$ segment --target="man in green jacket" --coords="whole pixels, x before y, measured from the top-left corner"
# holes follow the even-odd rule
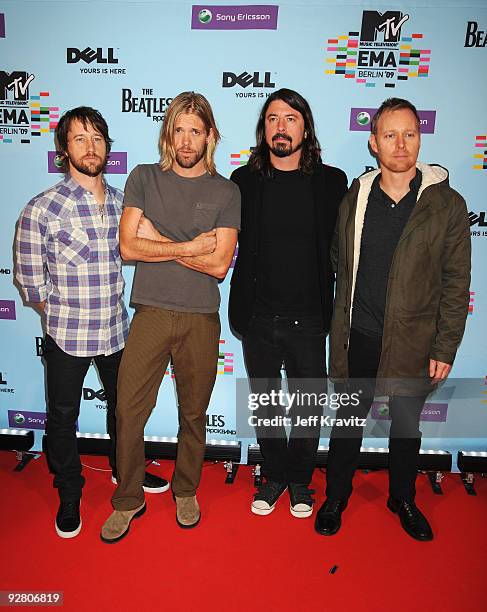
[[[372,120],[369,144],[381,167],[354,180],[341,205],[332,256],[337,270],[337,286],[330,338],[330,375],[333,380],[348,381],[348,391],[360,393],[359,405],[339,408],[336,419],[355,417],[352,427],[334,427],[331,437],[327,468],[327,498],[317,514],[315,528],[321,535],[333,535],[341,527],[341,516],[352,490],[352,479],[359,459],[363,430],[361,420],[366,418],[375,395],[388,395],[391,424],[389,443],[389,509],[398,515],[405,531],[415,539],[425,541],[433,539],[431,526],[415,504],[415,485],[421,441],[419,419],[427,395],[449,374],[463,334],[468,310],[470,274],[470,230],[465,200],[448,185],[448,172],[440,166],[427,165],[417,161],[420,145],[420,121],[415,107],[406,100],[391,98],[383,103]]]

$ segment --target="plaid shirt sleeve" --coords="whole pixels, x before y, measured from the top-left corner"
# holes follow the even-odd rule
[[[38,303],[46,300],[48,275],[46,263],[46,254],[45,239],[47,227],[39,199],[33,199],[27,205],[21,214],[19,220],[15,243],[16,258],[15,273],[16,279],[22,289],[26,301]]]

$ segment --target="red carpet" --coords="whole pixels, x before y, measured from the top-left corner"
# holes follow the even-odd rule
[[[425,476],[419,475],[417,503],[430,520],[436,537],[431,543],[418,543],[402,532],[397,517],[386,509],[387,473],[357,473],[354,495],[344,515],[341,533],[328,538],[315,535],[312,519],[296,519],[290,516],[287,493],[269,517],[253,516],[249,509],[253,487],[250,467],[241,467],[234,485],[225,485],[223,465],[206,464],[198,496],[202,511],[201,525],[185,532],[175,524],[175,509],[170,493],[147,496],[148,512],[133,524],[127,538],[115,545],[104,545],[99,538],[100,527],[111,511],[109,473],[85,469],[86,483],[81,507],[83,527],[79,537],[64,541],[55,534],[54,521],[58,503],[43,456],[18,473],[12,471],[17,463],[13,452],[0,452],[1,498],[0,520],[2,550],[0,590],[63,590],[65,611],[131,610],[194,610],[322,611],[326,610],[365,611],[485,611],[487,572],[487,479],[476,479],[477,497],[466,495],[458,475],[448,475],[442,483],[444,496],[434,495]],[[324,475],[316,469],[314,481],[319,505],[323,500]],[[85,456],[82,463],[99,468],[107,468],[106,459]],[[152,471],[169,477],[173,462],[162,462],[160,467],[152,466]],[[334,575],[329,573],[331,566],[338,566]]]

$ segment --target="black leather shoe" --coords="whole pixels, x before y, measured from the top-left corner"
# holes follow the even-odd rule
[[[333,535],[338,532],[341,526],[341,515],[347,505],[348,501],[327,499],[320,508],[316,516],[315,523],[315,530],[322,535]]]
[[[420,541],[431,541],[433,538],[433,532],[426,518],[413,502],[399,501],[389,496],[387,503],[387,507],[394,513],[398,514],[403,529],[413,538]]]

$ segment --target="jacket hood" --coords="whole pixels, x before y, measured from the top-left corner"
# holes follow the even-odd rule
[[[418,161],[415,166],[422,172],[422,180],[418,195],[418,200],[423,190],[432,185],[447,181],[447,185],[449,173],[446,169],[439,165],[432,165],[423,163]],[[364,189],[367,194],[368,194],[371,188],[373,181],[381,171],[377,169],[364,174],[359,177],[360,187]]]

